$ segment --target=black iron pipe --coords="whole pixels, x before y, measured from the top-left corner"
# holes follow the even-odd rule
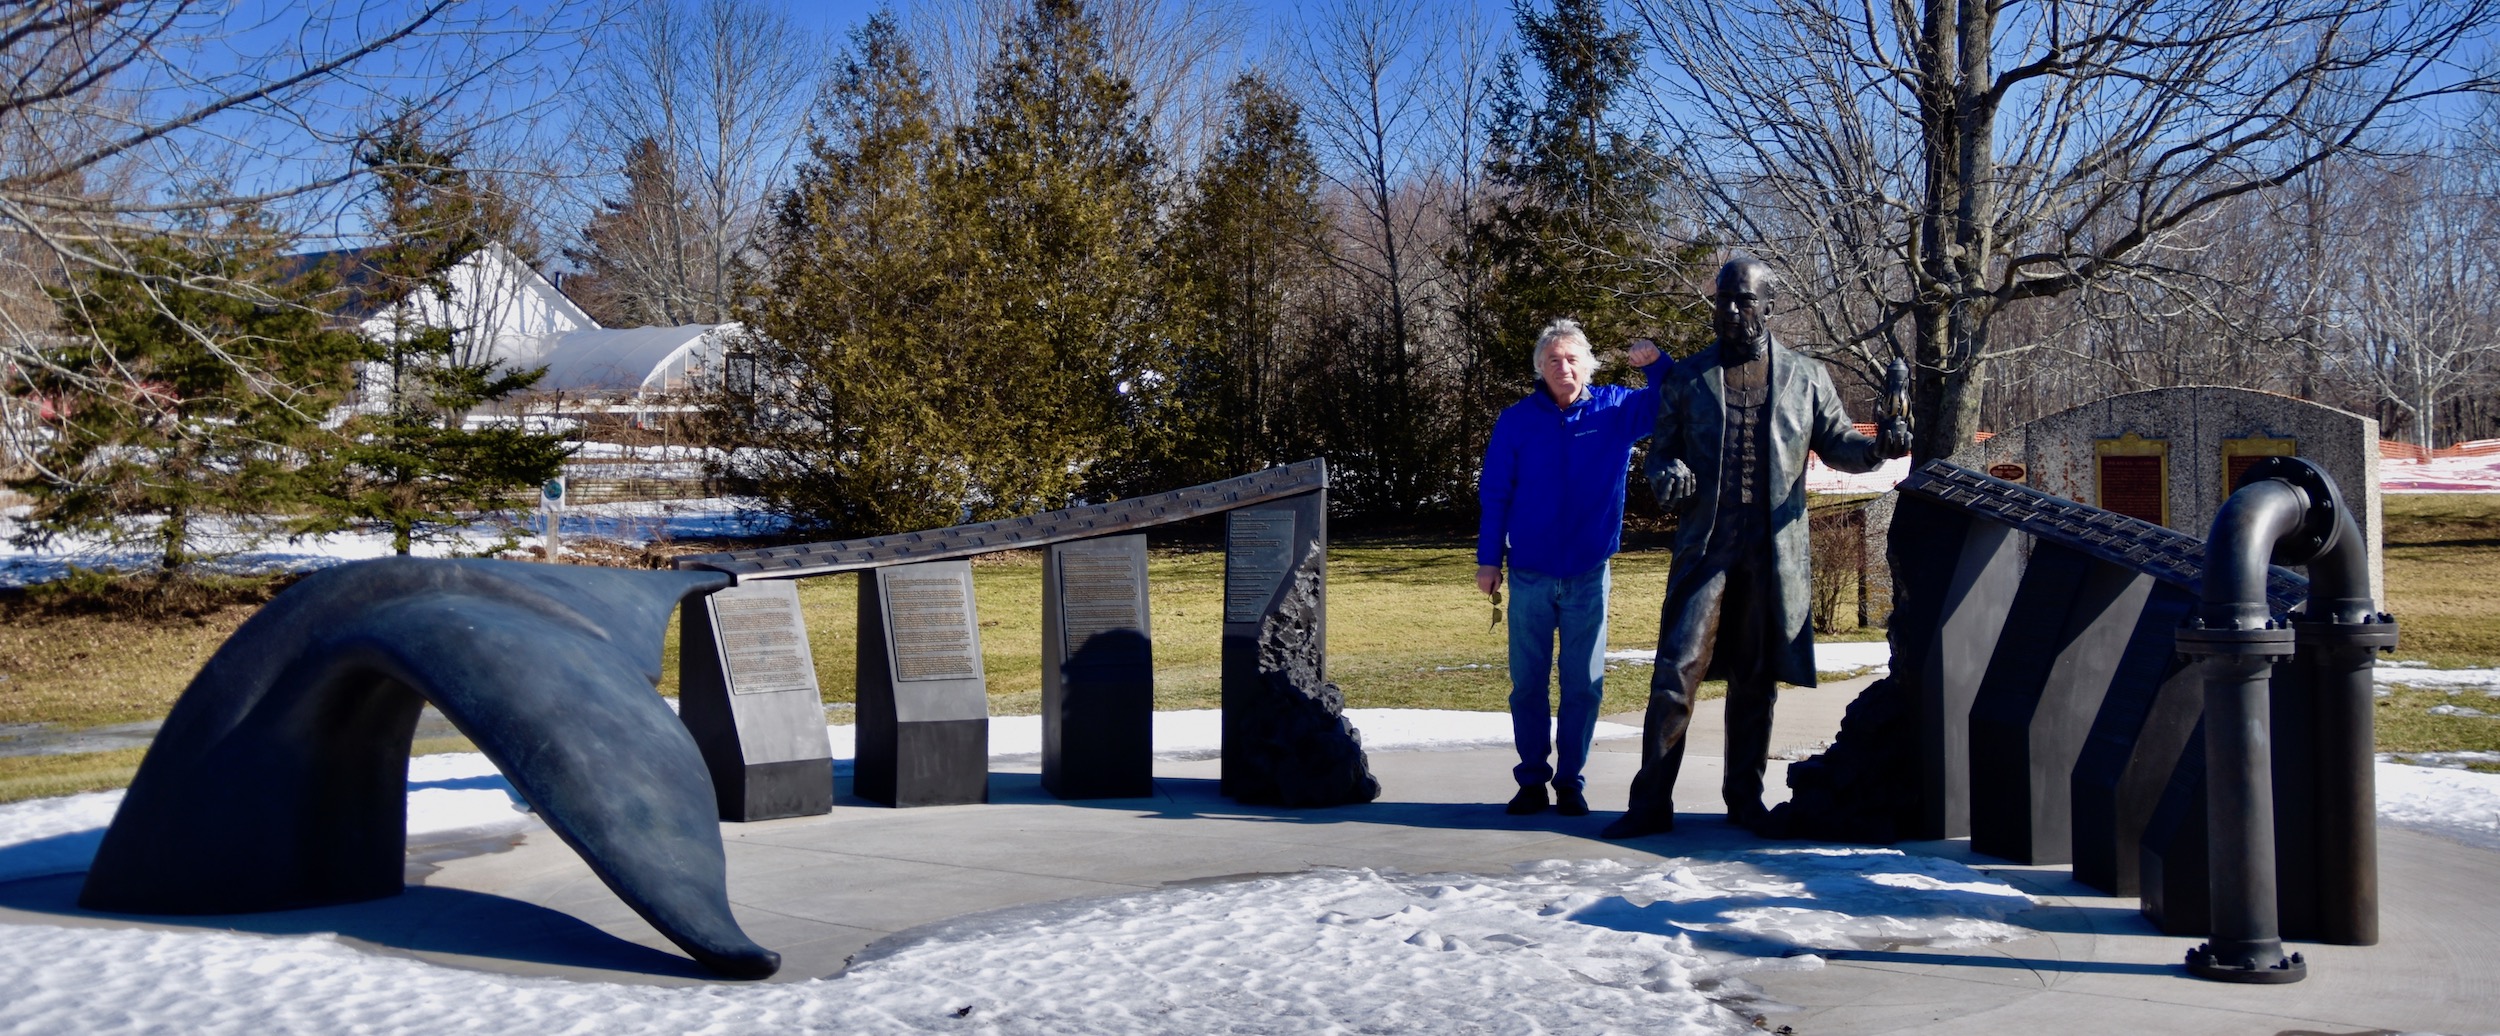
[[[2304,670],[2309,691],[2316,765],[2314,769],[2317,938],[2332,944],[2373,945],[2378,939],[2373,668],[2376,654],[2395,645],[2395,623],[2382,614],[2362,623],[2294,622],[2297,664]]]
[[[2313,497],[2322,496],[2333,511],[2322,549],[2306,562],[2311,592],[2303,614],[2295,617],[2296,659],[2309,692],[2312,727],[2317,935],[2323,942],[2368,946],[2378,942],[2373,669],[2377,653],[2394,648],[2397,628],[2391,617],[2377,611],[2368,585],[2368,547],[2332,479],[2315,466],[2293,458],[2273,458],[2252,469],[2251,475],[2304,482]]]
[[[2209,834],[2210,940],[2187,954],[2187,968],[2197,976],[2227,981],[2274,983],[2297,981],[2306,974],[2300,956],[2283,954],[2278,911],[2268,698],[2272,664],[2291,655],[2292,635],[2271,614],[2264,591],[2269,564],[2285,541],[2315,540],[2311,493],[2286,480],[2264,479],[2240,487],[2216,514],[2208,540],[2200,609],[2178,638],[2179,651],[2197,660],[2204,682]]]

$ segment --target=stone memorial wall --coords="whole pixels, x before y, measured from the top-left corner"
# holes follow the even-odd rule
[[[2342,487],[2369,542],[2372,596],[2384,600],[2381,497],[2378,488],[2378,427],[2373,419],[2284,395],[2229,387],[2184,387],[2128,393],[2079,406],[2003,432],[1977,445],[1976,457],[1962,462],[1992,475],[2201,538],[2240,474],[2259,458],[2272,455],[2299,456],[2319,465]]]

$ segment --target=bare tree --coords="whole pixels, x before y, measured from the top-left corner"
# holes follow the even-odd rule
[[[206,289],[277,303],[261,286],[199,275],[175,284],[133,262],[125,247],[162,235],[178,222],[251,208],[286,217],[292,231],[350,232],[363,134],[405,111],[423,111],[444,125],[471,125],[532,110],[561,63],[546,45],[551,27],[570,18],[576,5],[565,1],[526,17],[473,0],[366,0],[306,7],[275,5],[257,23],[204,0],[25,0],[0,12],[0,302],[0,468],[32,453],[24,436],[40,434],[41,415],[80,394],[137,392],[136,374],[114,366],[72,371],[56,361],[61,335],[79,331],[56,323],[43,291],[82,270],[112,271],[171,290]],[[292,393],[267,373],[246,370],[245,385],[281,398]],[[212,352],[225,357],[213,330],[191,329]],[[36,393],[38,379],[57,388]]]
[[[1136,93],[1136,109],[1147,118],[1167,173],[1175,176],[1190,168],[1223,127],[1225,90],[1237,71],[1244,27],[1253,20],[1246,0],[1092,0],[1085,7],[1100,25],[1111,69],[1128,80]],[[981,69],[997,56],[1003,32],[1031,5],[1030,0],[915,0],[908,7],[907,27],[915,50],[928,64],[941,123],[958,126],[968,120]]]
[[[596,102],[582,105],[588,135],[607,175],[594,180],[608,209],[632,216],[606,240],[594,232],[568,253],[600,280],[599,291],[622,300],[612,311],[663,325],[727,322],[758,261],[756,235],[803,147],[806,107],[813,100],[831,42],[813,40],[780,9],[757,0],[636,0],[597,34],[592,65]]]
[[[1330,452],[1349,461],[1344,479],[1352,505],[1403,516],[1446,504],[1472,458],[1448,445],[1457,430],[1452,397],[1462,352],[1447,328],[1453,286],[1444,257],[1455,237],[1453,183],[1472,192],[1475,183],[1452,175],[1460,141],[1476,147],[1473,124],[1449,120],[1450,84],[1482,87],[1481,48],[1459,44],[1480,38],[1393,0],[1333,0],[1296,31],[1300,44],[1294,60],[1310,132],[1326,186],[1321,199],[1337,211],[1324,246],[1341,301],[1313,355],[1347,391],[1322,405],[1343,425]]]
[[[2483,44],[2500,18],[2500,0],[2416,4],[2390,0],[2048,0],[2025,4],[1931,0],[1872,5],[1823,0],[1631,0],[1666,72],[1648,81],[1654,117],[1688,141],[1700,197],[1729,241],[1761,252],[1800,281],[1821,346],[1873,362],[1888,352],[1914,360],[1919,459],[1951,455],[1969,446],[1990,367],[2037,347],[1992,334],[1995,319],[2016,305],[2126,278],[2194,290],[2197,255],[2176,249],[2180,232],[2232,199],[2289,185],[2336,155],[2373,150],[2399,122],[2434,121],[2452,107],[2441,99],[2495,89],[2500,76]]]
[[[2361,225],[2342,308],[2355,373],[2365,378],[2375,394],[2410,420],[2409,438],[2425,447],[2435,447],[2443,404],[2500,362],[2500,174],[2486,165],[2469,164],[2459,151],[2449,150],[2396,163],[2377,171],[2364,186],[2365,206],[2352,214]]]

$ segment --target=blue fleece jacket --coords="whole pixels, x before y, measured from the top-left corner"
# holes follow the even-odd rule
[[[1658,375],[1673,365],[1663,358],[1642,369],[1650,387],[1638,390],[1608,385],[1590,386],[1583,398],[1565,409],[1541,389],[1509,407],[1499,417],[1489,440],[1479,486],[1481,512],[1477,557],[1480,565],[1501,565],[1507,553],[1510,567],[1564,579],[1585,574],[1607,560],[1619,548],[1631,447],[1652,433],[1659,409]]]

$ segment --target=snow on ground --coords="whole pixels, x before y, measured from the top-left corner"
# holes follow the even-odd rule
[[[2379,464],[2381,491],[2392,493],[2450,492],[2500,492],[2500,455],[2485,454],[2480,456],[2456,456],[2413,461],[2384,457]]]
[[[2479,691],[2490,697],[2500,697],[2500,668],[2432,669],[2421,661],[2381,661],[2374,666],[2373,681],[2379,687],[2404,686],[2422,690],[2438,690],[2453,694],[2464,691]]]
[[[2500,764],[2500,753],[2485,752],[2382,754],[2375,774],[2380,821],[2424,831],[2481,848],[2500,850],[2500,774],[2463,769],[2468,763]]]
[[[1547,861],[1499,877],[1337,870],[1021,907],[951,920],[869,951],[838,977],[783,984],[655,987],[493,975],[370,953],[329,936],[265,937],[218,933],[13,925],[0,943],[0,1003],[12,1032],[179,1031],[197,1033],[520,1031],[542,1033],[771,1031],[1060,1033],[1565,1032],[1746,1033],[1767,1009],[1746,974],[1821,967],[1820,949],[1974,946],[2033,934],[2009,920],[2033,904],[2025,894],[1955,863],[1882,849],[1790,849],[1686,857],[1647,864]]]
[[[1890,491],[1911,473],[1910,459],[1906,457],[1889,460],[1866,473],[1845,473],[1826,465],[1817,457],[1809,455],[1805,477],[1807,491],[1822,494],[1878,494]]]
[[[592,537],[629,543],[747,536],[773,531],[770,520],[743,517],[734,498],[605,503],[567,508],[558,520],[561,539]],[[348,532],[309,537],[290,543],[283,537],[248,536],[230,526],[203,522],[194,547],[202,553],[225,556],[211,567],[238,572],[307,571],[347,561],[387,556],[392,553],[387,532]],[[143,544],[118,546],[91,539],[63,537],[41,552],[22,548],[11,542],[25,508],[21,506],[0,514],[0,586],[21,586],[62,578],[72,569],[142,570],[153,567],[157,552]],[[419,556],[474,554],[494,547],[512,533],[523,547],[537,544],[544,528],[536,511],[486,517],[458,531],[453,541],[416,544],[412,552]]]
[[[1865,642],[1819,642],[1814,645],[1816,671],[1823,674],[1843,674],[1850,677],[1865,675],[1886,675],[1889,671],[1890,645],[1884,641]],[[1608,650],[1605,657],[1608,662],[1642,666],[1655,664],[1655,649]]]

